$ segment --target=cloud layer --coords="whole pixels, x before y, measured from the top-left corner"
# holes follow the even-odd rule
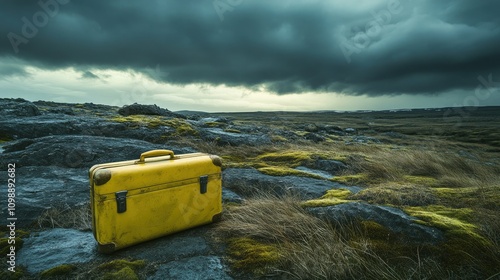
[[[433,94],[458,90],[473,90],[478,84],[478,75],[499,77],[500,47],[500,2],[493,0],[474,1],[464,0],[431,1],[399,0],[352,1],[288,0],[277,1],[261,0],[133,1],[96,1],[42,0],[37,3],[33,1],[4,1],[0,10],[1,26],[0,55],[8,64],[0,66],[0,75],[25,75],[24,67],[31,65],[46,69],[74,68],[82,73],[82,77],[90,79],[98,78],[93,69],[133,70],[144,73],[157,80],[174,84],[202,84],[236,86],[257,90],[262,89],[281,94],[308,92],[337,92],[356,95],[415,94]]]

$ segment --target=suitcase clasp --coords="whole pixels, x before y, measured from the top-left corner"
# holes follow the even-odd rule
[[[208,176],[209,175],[204,175],[206,176],[200,176],[200,192],[201,194],[205,194],[207,192]]]
[[[128,192],[127,190],[123,191],[120,191],[115,193],[117,204],[117,213],[121,213],[126,212],[126,196]]]

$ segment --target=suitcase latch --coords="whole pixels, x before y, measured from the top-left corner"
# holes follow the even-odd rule
[[[116,192],[115,194],[117,203],[117,213],[121,213],[126,212],[126,196],[128,192],[128,191],[125,190],[125,191]]]
[[[205,194],[207,192],[208,176],[209,175],[204,175],[206,176],[200,176],[200,192],[201,194]]]

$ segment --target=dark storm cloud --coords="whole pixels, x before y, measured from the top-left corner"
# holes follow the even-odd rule
[[[81,70],[83,77],[88,69],[131,69],[143,72],[158,80],[179,84],[199,83],[264,88],[280,94],[309,91],[333,91],[351,94],[368,94],[373,95],[411,93],[418,94],[430,94],[457,89],[474,89],[478,84],[478,75],[498,77],[500,57],[500,2],[493,0],[474,1],[462,0],[433,1],[427,0],[328,1],[211,0],[171,1],[97,1],[41,0],[37,3],[33,1],[3,1],[0,12],[1,20],[0,30],[3,38],[0,42],[0,56],[21,58],[26,64],[46,68],[72,67]]]
[[[90,71],[86,71],[82,73],[81,78],[90,79],[99,79],[99,77]]]

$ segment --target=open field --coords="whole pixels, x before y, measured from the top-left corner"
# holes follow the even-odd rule
[[[228,245],[234,266],[262,275],[284,270],[291,278],[354,279],[466,279],[498,277],[500,261],[500,136],[500,114],[498,107],[430,110],[414,110],[410,112],[362,112],[346,113],[324,112],[305,113],[273,112],[217,114],[228,118],[237,124],[259,126],[292,131],[298,135],[305,135],[304,125],[336,126],[356,129],[356,134],[378,139],[367,143],[354,143],[343,136],[331,135],[316,143],[304,140],[290,141],[284,136],[271,145],[255,147],[234,147],[200,146],[200,149],[219,154],[226,159],[225,165],[233,167],[252,167],[264,170],[280,168],[285,171],[275,175],[294,175],[293,167],[313,157],[342,160],[349,168],[330,180],[365,187],[360,193],[335,196],[316,201],[322,205],[359,201],[396,207],[418,218],[420,223],[438,228],[445,232],[446,242],[433,245],[414,245],[399,241],[386,229],[375,223],[361,220],[350,224],[327,225],[303,212],[300,201],[266,197],[251,199],[239,206],[227,207],[228,219],[221,224],[220,230],[231,238]]]
[[[497,279],[500,271],[500,109],[492,107],[386,112],[315,112],[185,113],[145,114],[146,110],[160,108],[137,105],[142,111],[132,115],[121,115],[118,107],[92,104],[69,104],[40,101],[33,103],[22,100],[3,100],[4,104],[27,110],[27,116],[6,117],[0,124],[3,163],[15,162],[20,220],[16,238],[20,263],[14,279],[31,279],[153,279],[153,275],[163,278],[180,265],[186,265],[182,273],[190,273],[191,263],[206,260],[203,267],[212,269],[208,275],[236,279]],[[198,151],[219,155],[223,160],[223,218],[220,222],[186,231],[125,249],[116,255],[103,257],[92,250],[92,224],[88,196],[88,168],[94,164],[135,158],[145,150],[167,148],[186,152]],[[59,255],[76,254],[71,261],[44,261],[37,254]],[[71,247],[76,235],[85,240],[86,246]],[[7,230],[3,227],[2,250],[8,250]],[[45,237],[53,235],[63,241],[53,244]],[[180,242],[183,252],[168,249]],[[45,197],[48,192],[58,195]]]

